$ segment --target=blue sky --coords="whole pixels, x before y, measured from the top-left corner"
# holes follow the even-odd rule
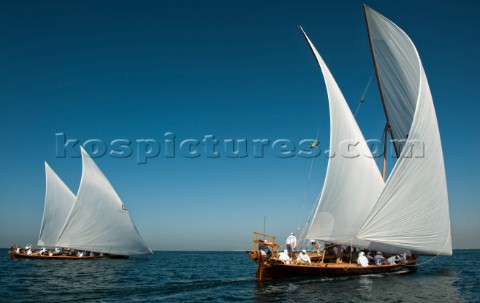
[[[120,138],[131,140],[148,139],[163,141],[165,132],[174,132],[177,141],[213,135],[220,140],[237,139],[289,139],[296,143],[301,139],[314,138],[319,130],[320,149],[328,149],[329,121],[326,94],[321,73],[298,28],[301,24],[326,61],[351,107],[354,111],[373,70],[361,1],[80,1],[68,3],[62,1],[4,3],[0,15],[1,58],[0,81],[0,118],[2,150],[0,163],[0,248],[13,243],[36,243],[42,215],[45,183],[43,161],[47,161],[73,192],[77,190],[81,174],[81,160],[68,156],[56,158],[56,132],[81,141],[98,138],[106,142]],[[104,156],[95,160],[119,194],[148,244],[155,250],[238,250],[251,248],[252,231],[263,229],[263,217],[267,215],[267,232],[276,234],[282,243],[289,232],[302,225],[323,185],[327,159],[321,156],[315,159],[310,182],[307,188],[311,160],[299,157],[280,158],[268,147],[263,158],[253,158],[249,144],[249,156],[244,158],[210,158],[203,156],[193,159],[183,157],[165,158],[163,148],[158,156],[139,166],[135,157],[119,158]],[[476,152],[480,147],[475,133],[478,126],[480,71],[479,2],[473,1],[403,1],[367,1],[368,5],[396,23],[412,38],[420,54],[434,98],[444,150],[451,214],[453,247],[480,248],[479,168]],[[374,80],[356,119],[366,138],[380,138],[385,121],[376,84]]]

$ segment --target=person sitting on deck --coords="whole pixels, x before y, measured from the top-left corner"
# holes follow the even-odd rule
[[[55,254],[61,254],[61,249],[57,247],[55,249]]]
[[[320,243],[316,243],[315,240],[311,240],[311,244],[314,248],[319,256],[320,254],[321,256],[321,245]]]
[[[363,251],[361,251],[358,256],[357,263],[359,265],[362,267],[368,267],[369,263],[369,262]]]
[[[336,258],[336,263],[343,263],[342,257],[343,257],[342,245],[338,244],[333,247],[334,256],[335,254]]]
[[[17,247],[16,249],[16,253],[20,253],[20,247]]]
[[[288,238],[287,237],[286,244],[287,250],[289,251],[290,255],[290,257],[293,257],[293,253],[297,245],[297,240],[293,232],[292,232]]]
[[[31,249],[28,249],[27,254],[28,255],[32,255],[33,253]]]
[[[288,254],[288,252],[286,248],[283,252],[279,253],[278,258],[281,261],[285,264],[291,264],[291,260],[292,261]]]
[[[405,253],[401,253],[403,254],[399,255],[400,263],[405,265],[407,262],[407,254]]]
[[[310,258],[307,253],[306,250],[302,250],[302,251],[298,256],[296,260],[299,263],[306,263],[311,264],[311,262]]]
[[[396,263],[396,261],[400,261],[400,259],[398,255],[393,255],[395,256],[390,256],[390,257],[386,259],[386,264],[391,265],[395,265]]]
[[[259,242],[259,247],[260,253],[268,258],[270,258],[272,254],[272,252],[270,246],[267,244],[271,244],[270,243],[264,240],[260,239]]]
[[[374,263],[375,262],[373,257],[371,255],[371,251],[368,251],[367,255],[366,256],[369,262],[373,262]]]
[[[44,255],[47,251],[45,247],[43,247],[40,251],[40,255]]]
[[[89,256],[92,257],[94,257],[95,256],[93,251],[91,252],[90,252]]]
[[[380,265],[384,265],[385,263],[385,259],[382,254],[381,252],[377,251],[377,252],[374,258],[375,265],[380,266]]]

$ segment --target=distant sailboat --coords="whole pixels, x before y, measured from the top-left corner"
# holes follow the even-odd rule
[[[354,148],[360,156],[353,158],[344,157],[339,155],[329,158],[324,186],[312,221],[306,234],[306,238],[331,243],[346,245],[362,249],[375,250],[394,255],[404,253],[412,256],[408,261],[396,264],[361,267],[351,263],[354,254],[349,255],[349,263],[324,263],[322,258],[319,263],[305,264],[286,264],[274,256],[266,261],[258,258],[257,249],[251,256],[259,260],[258,279],[300,275],[353,275],[397,271],[415,263],[416,255],[452,255],[450,224],[445,170],[438,126],[432,98],[426,77],[416,49],[408,36],[394,23],[368,7],[364,6],[371,48],[381,97],[386,117],[385,140],[389,132],[399,159],[389,177],[385,182],[386,151],[384,149],[384,168],[381,175],[361,132],[340,90],[320,55],[306,34],[302,31],[324,75],[330,107],[330,150],[338,150],[344,140],[358,143]],[[262,243],[255,239],[255,244]]]
[[[94,252],[93,256],[85,256],[81,258],[120,257],[126,257],[130,255],[153,253],[139,233],[127,210],[108,180],[87,153],[82,149],[82,176],[79,189],[76,198],[73,194],[47,164],[45,164],[47,182],[44,214],[38,244],[42,246],[68,248],[80,251],[87,251]],[[12,257],[63,258],[76,258],[76,256],[68,256],[64,254],[52,256],[11,252]]]

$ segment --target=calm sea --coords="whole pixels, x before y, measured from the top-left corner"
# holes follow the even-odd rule
[[[439,257],[413,271],[403,273],[354,277],[295,278],[259,283],[254,279],[256,264],[242,252],[157,252],[151,256],[131,258],[127,260],[10,260],[6,250],[0,250],[0,302],[118,302],[123,301],[146,302],[234,302],[238,301],[257,302],[318,302],[327,301],[362,302],[480,302],[480,250],[457,250],[452,257]],[[422,258],[419,263],[424,262],[429,258]]]

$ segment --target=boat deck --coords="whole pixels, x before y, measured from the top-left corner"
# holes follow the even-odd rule
[[[272,263],[275,263],[275,265],[290,266],[298,267],[299,266],[303,267],[320,268],[340,268],[348,270],[348,269],[355,268],[361,268],[358,264],[354,263],[342,262],[344,263],[330,263],[312,262],[311,264],[305,263],[299,263],[295,262],[291,264],[285,264],[281,261],[277,259],[273,258],[271,260]],[[370,265],[365,268],[376,267],[396,267],[402,264],[394,264],[392,265],[382,265],[378,266],[374,265]]]
[[[31,255],[28,255],[24,253],[20,253],[9,251],[9,255],[10,254],[12,259],[57,259],[68,260],[97,259],[124,259],[128,258],[128,256],[116,255],[107,255],[99,256],[101,255],[91,256],[87,256],[81,257],[74,255],[70,256],[66,254],[56,255],[48,256],[50,255],[41,255],[37,252]]]

